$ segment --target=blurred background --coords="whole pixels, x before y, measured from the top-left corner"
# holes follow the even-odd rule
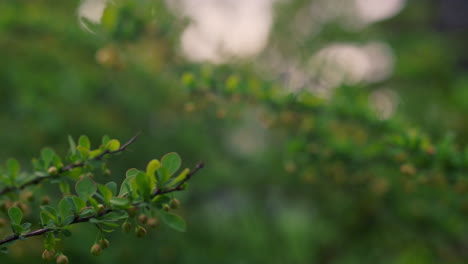
[[[177,211],[188,223],[187,233],[177,233],[164,227],[143,239],[118,232],[111,235],[111,247],[98,258],[88,253],[96,234],[90,225],[74,226],[74,236],[64,241],[64,251],[73,263],[379,263],[468,263],[468,185],[466,181],[468,161],[468,43],[468,2],[464,0],[147,0],[130,1],[113,0],[52,1],[2,0],[0,7],[0,161],[14,156],[27,167],[45,145],[64,155],[68,147],[67,136],[88,135],[97,145],[104,133],[124,141],[137,133],[143,132],[129,152],[109,159],[114,179],[121,179],[128,168],[144,168],[148,161],[175,150],[183,157],[183,166],[192,167],[202,159],[207,167],[192,180],[187,191],[176,195],[183,206]],[[9,255],[0,255],[0,263],[41,263],[42,241],[34,238],[12,245]],[[408,152],[385,144],[387,136],[407,133],[424,139],[420,149]],[[427,156],[432,154],[441,153],[436,164]],[[299,105],[291,103],[295,98],[308,103]]]

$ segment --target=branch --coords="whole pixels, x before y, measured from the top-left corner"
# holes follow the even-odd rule
[[[156,196],[169,193],[183,190],[183,184],[192,178],[193,175],[197,173],[200,169],[204,167],[203,162],[199,162],[193,170],[188,173],[186,178],[180,183],[175,187],[170,189],[164,190],[158,190],[152,195],[151,199],[155,198]],[[101,217],[115,211],[111,209],[107,209],[102,212],[96,215],[83,218],[76,218],[70,225],[87,222],[89,222],[91,218]],[[56,230],[49,228],[42,228],[44,229],[39,229],[22,235],[22,237],[27,238],[41,235]],[[20,239],[20,236],[16,234],[13,234],[0,241],[0,246]],[[140,204],[133,204],[134,208]]]
[[[59,175],[58,176],[62,173],[70,171],[75,168],[80,167],[85,167],[86,162],[93,161],[99,161],[103,159],[105,155],[110,154],[114,154],[125,151],[129,145],[136,141],[138,135],[134,135],[129,141],[124,144],[118,149],[114,151],[105,150],[104,152],[97,156],[93,158],[83,162],[77,163],[71,163],[66,166],[59,169],[58,171]],[[49,178],[53,176],[50,175],[49,176],[36,178],[24,183],[17,187],[12,186],[4,188],[5,189],[0,190],[0,196],[13,191],[18,190],[22,190],[31,185],[36,185]]]
[[[172,192],[179,191],[183,190],[183,186],[186,182],[190,180],[192,176],[198,172],[198,171],[204,167],[204,163],[203,162],[199,162],[193,170],[188,173],[184,180],[180,182],[177,186],[169,189],[164,190],[162,189],[157,189],[153,196],[154,197],[158,195],[164,194]]]

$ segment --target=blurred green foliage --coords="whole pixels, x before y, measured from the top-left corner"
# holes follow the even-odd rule
[[[177,234],[164,228],[142,240],[122,234],[113,234],[111,247],[98,258],[87,253],[94,240],[94,232],[83,226],[77,227],[77,235],[63,243],[73,263],[129,263],[137,260],[142,263],[424,263],[464,263],[468,260],[467,247],[468,182],[466,178],[468,162],[467,138],[468,84],[466,70],[462,64],[467,40],[465,32],[443,30],[437,27],[437,7],[432,1],[409,1],[402,13],[395,18],[369,26],[357,33],[344,30],[336,23],[327,24],[318,34],[298,35],[290,20],[312,1],[300,0],[280,2],[276,6],[271,42],[287,57],[302,63],[327,43],[350,41],[360,43],[376,39],[389,43],[394,49],[396,64],[393,76],[388,80],[368,85],[344,85],[337,88],[329,100],[308,92],[286,93],[281,77],[274,72],[261,72],[250,61],[221,65],[187,63],[180,53],[180,35],[188,21],[175,16],[162,1],[116,1],[105,10],[102,23],[97,25],[76,16],[77,1],[0,1],[0,122],[2,126],[0,160],[14,157],[26,163],[47,145],[64,154],[64,143],[68,135],[88,134],[95,141],[104,133],[117,138],[129,138],[139,131],[144,133],[132,148],[134,153],[117,157],[110,165],[116,178],[123,177],[127,167],[144,168],[146,161],[174,150],[184,157],[184,168],[203,159],[207,163],[202,176],[193,180],[189,191],[181,195],[181,212],[188,224],[187,233]],[[384,84],[397,92],[401,100],[396,116],[383,121],[369,105],[369,95]],[[37,263],[43,249],[40,241],[30,240],[12,246],[10,255],[0,256],[1,263]]]

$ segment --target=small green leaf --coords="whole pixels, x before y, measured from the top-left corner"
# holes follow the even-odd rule
[[[107,149],[110,151],[117,151],[120,147],[120,142],[117,140],[115,139],[110,140],[107,144]]]
[[[185,222],[180,216],[170,213],[164,211],[160,211],[161,215],[161,220],[168,225],[168,226],[177,231],[184,232],[186,231],[186,226]]]
[[[21,225],[24,233],[30,232],[30,228],[32,225],[31,223],[27,222],[25,223],[24,223]]]
[[[89,139],[86,135],[82,135],[81,137],[80,135],[79,142],[79,146],[80,146],[87,150],[90,150],[91,146],[90,140]]]
[[[110,204],[109,203],[113,195],[112,191],[106,186],[104,185],[99,184],[98,187],[99,190],[103,197],[106,204]]]
[[[185,169],[175,178],[173,178],[172,182],[171,180],[171,184],[177,185],[178,183],[182,182],[186,178],[190,171],[191,170],[187,168]]]
[[[158,169],[157,174],[157,183],[160,188],[164,187],[164,185],[166,182],[170,177],[171,176],[168,169],[166,167],[162,167]]]
[[[76,153],[76,144],[72,137],[69,134],[68,139],[70,147],[70,153],[71,155],[75,155]]]
[[[114,182],[109,182],[105,185],[110,191],[111,189],[112,195],[113,196],[117,195],[117,184]]]
[[[21,234],[24,230],[24,229],[21,225],[13,223],[11,225],[12,229],[15,234]]]
[[[8,211],[8,214],[10,219],[13,224],[17,224],[18,225],[20,224],[23,217],[23,213],[21,209],[17,207],[10,207]]]
[[[149,179],[146,173],[142,172],[139,172],[136,176],[136,181],[138,188],[139,191],[144,198],[149,198],[152,189],[151,188]]]
[[[88,177],[86,177],[76,183],[75,189],[77,193],[81,199],[86,200],[89,198],[87,197],[91,197],[96,193],[97,189],[96,183],[91,179]]]
[[[42,210],[40,214],[41,222],[43,227],[52,227],[57,225],[58,219],[56,210],[52,207],[48,206],[45,206],[41,207]]]
[[[55,237],[53,233],[54,232],[50,232],[46,234],[46,238],[44,240],[44,245],[45,249],[51,250],[55,248],[56,240],[55,242]]]
[[[80,154],[82,159],[86,159],[88,158],[90,154],[90,150],[80,145],[81,146],[77,146],[77,149]]]
[[[99,218],[100,220],[109,221],[119,221],[119,220],[128,218],[128,215],[126,211],[113,211]]]
[[[55,155],[55,151],[50,148],[43,148],[41,152],[41,157],[44,162],[45,169],[46,168],[48,168],[53,160]]]
[[[97,149],[89,152],[89,156],[90,158],[94,158],[98,156],[102,153],[102,150],[101,149]]]
[[[49,214],[43,211],[40,213],[41,223],[43,227],[44,227],[48,225],[49,221],[54,221],[50,218]]]
[[[104,135],[102,139],[102,144],[103,146],[107,146],[108,142],[110,141],[110,137],[108,135]]]
[[[62,223],[63,224],[64,224],[63,222],[67,217],[72,216],[73,216],[73,206],[74,208],[73,202],[70,197],[66,197],[62,199],[59,204],[59,212],[61,217]]]
[[[18,175],[20,170],[20,166],[17,160],[15,159],[8,159],[7,161],[7,165],[10,177],[10,179],[15,182]]]
[[[146,173],[149,175],[154,175],[157,170],[161,167],[161,163],[156,159],[152,159],[148,164],[146,168]]]
[[[71,224],[75,220],[75,216],[74,215],[70,215],[68,216],[64,219],[62,219],[62,226],[66,226]]]
[[[127,177],[123,182],[121,186],[120,193],[119,191],[119,196],[123,196],[126,195],[131,192],[132,181],[133,183],[134,181],[136,176],[134,174],[133,176]]]
[[[86,207],[86,202],[82,199],[79,197],[75,196],[71,196],[71,198],[75,206],[75,213],[78,213],[83,210],[82,209]]]
[[[95,215],[95,212],[93,208],[87,208],[83,210],[82,210],[80,214],[78,215],[81,217],[89,217]]]
[[[59,182],[59,188],[63,195],[67,195],[70,194],[70,185],[64,180]]]
[[[124,209],[129,207],[130,203],[131,202],[127,199],[129,198],[121,197],[113,197],[110,202],[112,206],[113,206],[117,208],[122,208]]]
[[[161,167],[161,163],[156,159],[154,159],[148,163],[146,170],[146,174],[148,175],[150,183],[150,189],[152,189],[156,188],[156,185],[157,179],[155,175],[155,172]]]
[[[140,171],[134,168],[127,170],[126,175],[127,179],[129,177],[136,176],[138,173]]]
[[[161,161],[163,167],[167,168],[168,171],[171,176],[173,174],[180,168],[181,164],[181,159],[179,155],[176,153],[174,152],[164,155]]]

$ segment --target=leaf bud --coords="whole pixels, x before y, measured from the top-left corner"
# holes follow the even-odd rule
[[[167,212],[170,211],[171,208],[170,207],[168,204],[164,204],[163,206],[163,210]]]
[[[180,201],[177,199],[173,199],[170,206],[172,209],[178,209],[180,206]]]
[[[137,226],[135,230],[135,233],[137,237],[142,237],[146,236],[147,232],[146,229],[140,226]]]
[[[28,191],[24,193],[24,199],[29,202],[33,202],[35,198],[33,193],[29,191]]]
[[[138,219],[139,223],[143,224],[143,225],[147,223],[148,222],[148,218],[147,215],[143,214],[142,214],[140,215],[139,215]]]
[[[155,229],[159,227],[160,223],[158,218],[150,218],[149,220],[148,218],[148,223],[147,223],[149,227]]]
[[[43,196],[45,197],[42,197],[41,201],[41,205],[46,205],[50,203],[50,198],[47,196]]]
[[[56,263],[59,264],[68,264],[69,262],[68,257],[66,255],[62,254],[60,254],[56,259]]]
[[[98,204],[97,210],[99,214],[100,213],[101,213],[105,211],[105,206],[102,204]]]
[[[51,166],[48,170],[47,173],[51,176],[57,176],[58,174],[58,170],[55,166]]]
[[[55,251],[53,250],[51,250],[45,249],[43,253],[42,254],[42,259],[46,261],[51,261],[53,260],[55,255]]]
[[[131,223],[129,222],[124,222],[122,225],[122,231],[127,233],[131,231],[132,227]]]
[[[100,245],[98,244],[94,244],[91,248],[90,253],[91,251],[91,254],[95,256],[99,256],[102,252],[102,249]]]
[[[138,208],[134,207],[127,209],[127,213],[128,213],[130,217],[135,217],[138,210]]]
[[[105,169],[103,173],[104,175],[105,176],[110,176],[111,174],[111,170],[110,169],[106,169],[106,171]]]
[[[109,240],[108,240],[104,238],[104,239],[99,240],[98,243],[101,248],[104,249],[108,248],[110,244]]]

